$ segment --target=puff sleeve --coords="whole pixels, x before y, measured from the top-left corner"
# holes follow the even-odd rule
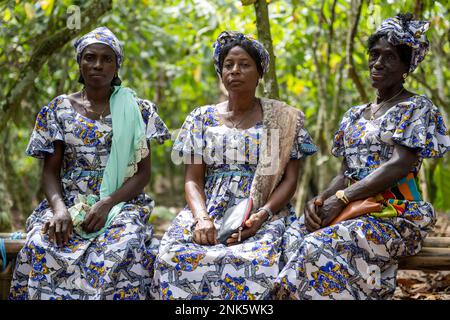
[[[425,97],[421,96],[413,102],[408,104],[393,121],[395,121],[395,129],[392,136],[392,142],[417,150],[420,157],[425,158],[433,158],[442,157],[450,148],[450,138],[441,113],[433,103]]]
[[[312,155],[317,152],[317,148],[315,144],[314,144],[310,135],[306,130],[305,128],[301,127],[298,132],[291,151],[290,158],[291,159],[295,159],[297,160],[302,158],[308,156]]]
[[[147,100],[138,99],[138,104],[141,110],[141,112],[146,128],[146,137],[148,141],[155,140],[160,144],[165,143],[163,142],[170,138],[170,134],[168,129],[166,125],[162,120],[157,113],[157,106],[153,103]]]
[[[177,153],[179,157],[184,157],[194,155],[203,156],[204,143],[203,134],[204,136],[203,119],[201,108],[196,108],[188,115],[179,132],[173,144],[172,153]]]
[[[40,159],[44,159],[46,153],[51,154],[55,153],[54,142],[57,141],[64,141],[64,131],[62,126],[58,119],[58,105],[62,103],[62,98],[58,97],[53,100],[46,106],[41,109],[37,115],[35,125],[30,138],[26,151],[27,155]]]

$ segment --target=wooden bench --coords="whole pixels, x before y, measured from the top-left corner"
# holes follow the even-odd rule
[[[401,258],[399,261],[399,269],[408,270],[419,270],[450,271],[450,237],[427,237],[424,241],[423,248],[417,255],[409,257]]]
[[[9,294],[9,290],[13,272],[15,259],[18,253],[21,249],[25,243],[25,239],[15,240],[9,240],[11,234],[0,233],[0,238],[3,238],[5,245],[7,260],[7,264],[5,270],[3,270],[3,261],[0,262],[0,300],[4,300],[8,299]]]
[[[399,261],[399,269],[406,270],[419,270],[442,271],[450,271],[450,237],[426,237],[422,250],[416,256],[401,258]],[[9,292],[10,283],[13,269],[13,262],[18,253],[25,243],[25,239],[17,240],[9,240],[7,234],[0,234],[1,237],[5,238],[5,245],[8,262],[9,262],[5,271],[0,271],[0,299],[7,299]]]

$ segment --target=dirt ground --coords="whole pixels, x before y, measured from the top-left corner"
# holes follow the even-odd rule
[[[393,299],[402,300],[414,299],[423,300],[450,300],[450,271],[429,272],[400,270],[397,276],[397,288]],[[450,236],[450,214],[438,213],[436,226],[430,236]]]

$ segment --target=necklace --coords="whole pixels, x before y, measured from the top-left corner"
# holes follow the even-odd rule
[[[256,103],[253,103],[252,108],[251,108],[243,114],[241,119],[240,121],[236,123],[229,118],[227,120],[231,122],[234,130],[237,130],[237,127],[248,117],[246,117],[255,107]]]
[[[374,121],[375,119],[375,114],[384,106],[391,101],[396,97],[398,96],[403,92],[404,88],[402,87],[397,93],[387,100],[384,101],[378,104],[372,104],[378,107],[374,113],[372,110],[372,105],[371,108],[371,114],[370,121]]]
[[[95,113],[95,114],[99,115],[99,119],[101,120],[103,119],[103,115],[107,108],[109,103],[107,104],[105,106],[102,111],[103,112],[98,112],[94,110],[91,108],[87,108],[86,105],[86,100],[88,100],[91,105],[95,106],[95,104],[91,102],[91,101],[87,99],[87,96],[85,88],[83,88],[82,93],[82,98],[83,104],[82,104],[84,109],[86,113],[89,112]],[[107,101],[109,102],[109,100]]]

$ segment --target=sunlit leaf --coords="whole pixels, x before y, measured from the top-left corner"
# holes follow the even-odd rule
[[[44,9],[45,15],[49,16],[51,12],[52,12],[54,4],[54,0],[40,0],[40,4],[43,11]]]
[[[35,17],[36,13],[34,7],[29,3],[27,3],[24,5],[25,9],[26,15],[29,20],[31,20]]]
[[[255,0],[241,0],[242,5],[245,6],[251,5],[255,3],[257,1]]]
[[[3,14],[3,21],[8,22],[9,22],[12,16],[11,12],[9,8],[6,8]]]

